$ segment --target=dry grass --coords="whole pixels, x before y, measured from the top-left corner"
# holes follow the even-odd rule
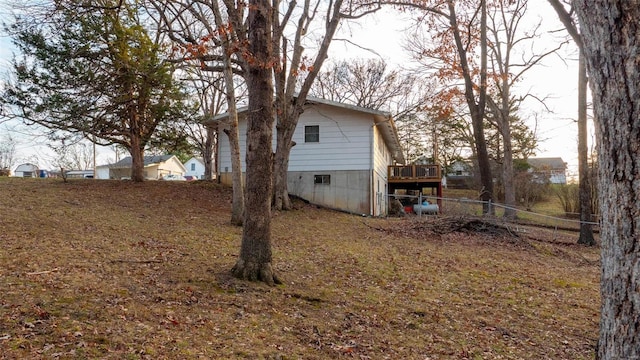
[[[230,278],[229,273],[238,253],[242,229],[228,225],[230,190],[204,182],[149,182],[137,185],[129,182],[80,180],[63,183],[57,180],[0,178],[0,289],[0,359],[73,359],[96,358],[121,359],[322,359],[345,358],[370,359],[593,359],[599,312],[598,277],[598,250],[553,242],[541,231],[511,234],[432,233],[416,220],[363,218],[302,205],[296,211],[274,214],[272,227],[275,264],[286,285],[271,288]]]

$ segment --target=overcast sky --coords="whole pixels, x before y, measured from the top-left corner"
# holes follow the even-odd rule
[[[528,119],[531,127],[537,126],[537,131],[540,141],[536,157],[561,157],[568,163],[570,175],[577,174],[577,125],[575,121],[577,117],[577,55],[575,46],[571,43],[555,55],[547,57],[540,65],[527,72],[523,81],[513,90],[515,95],[524,95],[530,93],[540,99],[544,99],[545,106],[532,97],[525,100],[520,113],[521,118]],[[361,47],[372,49],[389,62],[403,64],[409,62],[410,58],[402,48],[404,31],[412,20],[410,15],[381,12],[370,17],[360,25],[349,26],[349,32],[340,35],[358,43]],[[530,4],[540,5],[536,8],[530,7],[527,18],[530,23],[535,24],[541,19],[544,31],[563,29],[548,1],[530,0]],[[375,59],[377,55],[357,48],[344,42],[339,42],[332,45],[332,52],[349,58],[354,54]],[[540,47],[551,46],[557,37],[564,36],[564,31],[547,33],[547,38],[538,42]]]

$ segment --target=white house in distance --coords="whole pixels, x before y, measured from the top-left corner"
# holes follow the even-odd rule
[[[17,166],[13,173],[15,177],[39,177],[39,168],[37,165],[30,163],[26,163]]]
[[[205,167],[204,162],[202,158],[192,157],[187,161],[183,164],[186,170],[185,176],[193,176],[198,179],[204,179]]]
[[[544,174],[548,179],[551,184],[567,184],[566,171],[567,165],[561,157],[551,157],[549,158],[531,158],[527,159],[527,163],[531,166],[531,171],[536,172],[534,173]]]
[[[301,116],[293,136],[296,145],[291,150],[289,163],[288,184],[289,193],[300,197],[312,203],[354,213],[376,216],[387,215],[388,173],[388,165],[404,162],[396,128],[392,118],[388,113],[316,98],[308,98],[304,112]],[[218,140],[220,182],[231,185],[231,164],[228,138],[222,135]],[[244,173],[245,169],[246,132],[247,126],[245,108],[239,111],[239,128],[241,155]],[[211,120],[213,122],[226,118],[226,113]],[[273,145],[274,151],[276,138],[274,129]]]
[[[159,156],[144,156],[144,177],[148,180],[159,180],[165,175],[173,175],[184,176],[186,172],[185,167],[175,155],[163,155]],[[131,175],[131,171],[132,161],[131,157],[126,157],[121,160],[113,164],[101,165],[96,167],[96,174],[98,179],[129,179]]]

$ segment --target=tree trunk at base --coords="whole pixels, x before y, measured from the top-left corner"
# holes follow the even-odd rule
[[[640,143],[640,61],[638,56],[640,25],[640,8],[637,1],[615,0],[575,0],[574,4],[578,13],[584,44],[584,50],[594,102],[594,110],[598,147],[600,204],[602,219],[601,236],[602,248],[601,305],[600,332],[597,355],[598,359],[640,359]]]
[[[135,182],[144,182],[144,158],[143,151],[140,144],[140,140],[138,137],[132,136],[131,141],[132,147],[131,145],[130,152],[132,160],[131,176],[131,180]]]
[[[578,84],[579,88],[578,101],[578,148],[579,170],[579,193],[580,225],[580,232],[578,242],[580,244],[591,246],[596,245],[591,224],[592,218],[592,190],[590,181],[591,176],[588,163],[587,128],[587,84],[586,65],[584,59],[583,51],[581,51],[579,61],[579,79]]]
[[[240,258],[232,269],[232,274],[236,277],[244,280],[253,281],[260,281],[272,286],[278,284],[282,284],[282,282],[274,271],[270,262],[246,262]]]
[[[271,33],[272,9],[267,0],[251,0],[249,4],[249,51],[252,58],[248,63],[247,85],[249,93],[246,165],[246,175],[245,208],[241,249],[239,258],[232,270],[232,274],[239,278],[254,281],[261,281],[271,285],[280,282],[272,268],[271,231],[272,163],[272,129],[274,120],[273,101],[273,89],[270,64],[272,60]]]

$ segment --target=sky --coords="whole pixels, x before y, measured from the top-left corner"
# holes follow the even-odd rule
[[[577,175],[577,125],[574,120],[577,116],[577,64],[574,45],[570,45],[557,56],[550,56],[539,66],[528,72],[524,80],[515,90],[519,94],[531,93],[540,98],[545,98],[545,105],[552,111],[547,111],[540,103],[532,99],[526,100],[521,110],[520,116],[528,120],[530,126],[536,126],[540,142],[535,157],[562,157],[568,165],[568,176]],[[377,13],[369,16],[355,24],[351,23],[342,27],[330,49],[330,58],[382,58],[390,64],[406,65],[411,60],[403,48],[407,25],[413,21],[409,15],[383,9]],[[12,129],[12,134],[18,141],[16,163],[33,162],[43,167],[51,166],[53,155],[46,145],[46,139],[31,135],[17,127],[4,124],[0,126],[0,138],[7,129]],[[529,21],[536,24],[541,18],[544,29],[554,30],[563,28],[555,14],[545,0],[530,0],[530,4],[538,4],[536,8],[530,6]],[[6,78],[13,52],[9,39],[5,36],[0,36],[0,76]],[[98,149],[98,165],[114,160],[115,155],[109,148]],[[350,43],[357,43],[359,47],[354,46]]]
[[[577,66],[577,54],[575,45],[571,43],[556,54],[548,57],[539,65],[526,72],[524,80],[513,90],[514,94],[521,95],[530,93],[539,99],[544,99],[544,105],[530,96],[525,100],[519,114],[523,118],[528,120],[529,126],[537,128],[539,144],[535,157],[560,157],[568,164],[568,176],[577,176],[578,169],[577,146],[577,84],[578,77]],[[407,27],[412,21],[411,16],[404,14],[392,15],[382,12],[369,17],[361,26],[350,26],[350,32],[345,35],[352,42],[356,42],[362,47],[375,50],[376,54],[356,48],[343,42],[332,45],[332,50],[339,54],[346,54],[347,57],[354,53],[364,57],[375,58],[379,55],[389,63],[406,64],[412,60],[403,49],[403,41]],[[551,32],[546,39],[538,42],[552,47],[553,41],[548,38],[564,36],[565,31],[553,31],[563,28],[552,8],[546,0],[529,0],[530,7],[527,17],[528,23],[537,24],[542,18],[542,31]],[[588,142],[593,143],[591,134]],[[593,126],[589,124],[591,133]],[[531,5],[540,5],[535,8]]]

